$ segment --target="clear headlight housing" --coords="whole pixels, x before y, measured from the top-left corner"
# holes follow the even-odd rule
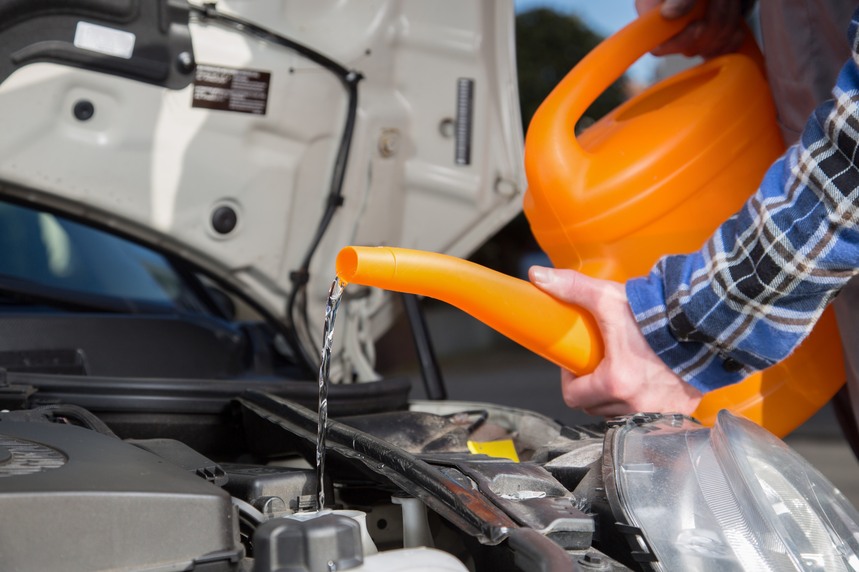
[[[607,450],[611,463],[605,465],[604,476],[615,516],[627,523],[634,554],[642,561],[653,560],[652,567],[665,570],[827,570],[859,570],[859,511],[822,475],[783,442],[755,424],[723,411],[712,429],[680,416],[653,419],[637,416],[610,431]]]

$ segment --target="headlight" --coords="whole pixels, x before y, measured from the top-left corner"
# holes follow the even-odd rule
[[[754,424],[722,410],[712,430],[680,416],[655,418],[637,416],[610,431],[607,441],[608,462],[603,471],[614,515],[625,522],[636,559],[653,562],[654,568],[666,570],[859,570],[859,513],[829,481],[780,440]]]

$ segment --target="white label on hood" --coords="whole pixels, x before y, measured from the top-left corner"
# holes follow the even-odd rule
[[[110,28],[86,22],[81,21],[77,23],[74,43],[76,47],[112,56],[128,59],[132,57],[136,36],[129,32]]]

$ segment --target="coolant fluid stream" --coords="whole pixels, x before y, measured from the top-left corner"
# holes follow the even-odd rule
[[[327,427],[328,389],[330,381],[330,366],[334,333],[335,319],[346,284],[338,275],[333,281],[329,290],[325,313],[321,359],[318,378],[319,387],[318,408],[318,420],[316,450],[316,471],[318,491],[317,510],[323,510],[325,503],[324,480],[326,431]]]

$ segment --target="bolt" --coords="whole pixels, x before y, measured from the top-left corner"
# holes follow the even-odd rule
[[[513,181],[499,177],[495,179],[494,191],[501,196],[509,198],[515,197],[519,192],[518,185]]]
[[[455,136],[456,128],[456,123],[454,119],[450,118],[444,118],[439,124],[439,131],[441,135],[445,138],[452,138]]]
[[[602,557],[598,554],[588,552],[583,557],[579,558],[578,563],[582,565],[585,568],[601,570],[606,569],[607,564]]]
[[[384,129],[381,134],[378,143],[378,149],[381,156],[387,158],[395,155],[398,149],[400,134],[398,130],[392,128],[390,129]]]
[[[192,72],[195,68],[195,62],[192,54],[186,51],[178,53],[176,60],[176,67],[179,72],[183,74],[188,74]]]

